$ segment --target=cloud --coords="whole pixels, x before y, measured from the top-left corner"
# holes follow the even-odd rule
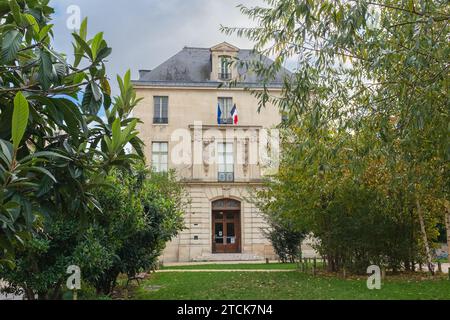
[[[219,31],[219,25],[247,27],[252,25],[252,21],[242,14],[236,6],[241,3],[248,6],[253,6],[261,4],[260,0],[135,0],[52,0],[51,5],[55,7],[54,23],[55,27],[55,48],[70,55],[73,51],[71,43],[71,30],[66,29],[66,21],[69,16],[66,11],[70,5],[78,5],[81,9],[81,13],[83,17],[87,16],[89,20],[89,33],[91,37],[98,32],[103,31],[106,40],[113,50],[107,65],[109,76],[112,80],[113,91],[117,94],[116,74],[122,75],[131,68],[133,80],[137,78],[139,69],[152,69],[175,54],[185,46],[211,47],[223,41],[227,41],[241,48],[250,48],[254,45],[245,39],[234,36],[227,36]]]

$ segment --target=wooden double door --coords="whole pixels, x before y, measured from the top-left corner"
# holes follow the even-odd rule
[[[241,217],[240,210],[213,210],[212,215],[212,232],[213,236],[212,243],[213,243],[212,250],[213,253],[241,253]]]

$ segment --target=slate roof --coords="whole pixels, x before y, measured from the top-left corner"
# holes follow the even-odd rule
[[[184,47],[181,51],[151,71],[147,70],[141,70],[139,80],[133,82],[138,85],[161,86],[217,87],[221,82],[209,80],[212,68],[211,55],[210,48],[204,48]],[[262,81],[255,73],[247,72],[241,65],[238,69],[239,74],[243,76],[241,82],[236,85],[239,87],[260,87]],[[268,58],[255,53],[251,50],[241,49],[238,55],[238,60],[247,62],[261,59],[265,65],[269,65],[274,62]],[[284,75],[291,75],[288,70],[284,69],[280,71],[269,85],[269,87],[281,87]]]

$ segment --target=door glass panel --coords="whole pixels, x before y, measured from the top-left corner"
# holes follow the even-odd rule
[[[233,223],[227,223],[227,244],[234,244],[236,243],[235,230],[235,224]]]
[[[218,244],[222,244],[224,243],[223,224],[221,223],[215,223],[215,243]]]
[[[215,215],[215,219],[218,220],[222,220],[223,218],[223,213],[222,212],[220,213],[216,213]]]
[[[230,220],[234,220],[234,216],[236,216],[232,213],[228,213],[227,215],[227,219]]]

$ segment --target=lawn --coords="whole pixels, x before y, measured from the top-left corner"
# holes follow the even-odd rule
[[[150,279],[144,281],[133,293],[132,299],[151,300],[165,299],[170,300],[238,300],[242,299],[259,300],[275,300],[279,299],[294,300],[311,299],[315,300],[322,299],[361,299],[365,300],[376,299],[450,299],[450,281],[444,276],[431,281],[425,276],[415,276],[411,279],[399,278],[388,278],[383,284],[381,290],[368,290],[366,286],[366,278],[341,279],[329,276],[320,276],[314,277],[308,274],[297,272],[281,272],[275,273],[263,272],[238,272],[169,272],[153,274]]]
[[[250,264],[211,264],[195,265],[173,266],[162,267],[161,270],[237,270],[235,269],[244,270],[269,270],[267,269],[274,270],[293,270],[297,269],[297,264],[286,263],[286,264],[281,263],[259,264],[254,264],[248,263]]]

